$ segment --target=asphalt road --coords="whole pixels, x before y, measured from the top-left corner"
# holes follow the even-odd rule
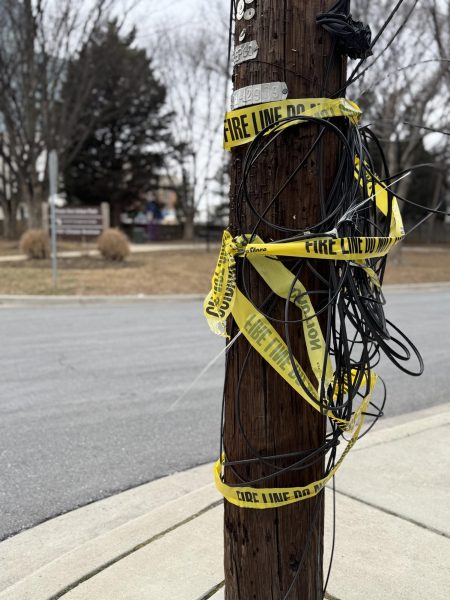
[[[0,425],[0,540],[64,512],[179,470],[217,458],[223,359],[216,363],[183,399],[176,401],[200,371],[223,347],[223,341],[209,333],[198,301],[176,300],[131,304],[103,304],[0,308],[1,371]],[[447,345],[450,335],[450,289],[437,292],[395,292],[388,296],[387,316],[407,332],[418,345],[426,361],[426,374],[421,378],[410,378],[384,362],[378,369],[388,384],[389,397],[386,414],[392,416],[446,402],[450,383],[450,352]]]

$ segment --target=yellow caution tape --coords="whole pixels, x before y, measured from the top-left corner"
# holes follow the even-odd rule
[[[294,242],[263,244],[260,240],[256,240],[252,243],[247,244],[243,250],[243,255],[250,255],[254,253],[263,256],[284,256],[320,259],[354,261],[366,268],[363,261],[367,259],[383,257],[404,237],[404,229],[401,215],[396,197],[391,194],[391,216],[389,237],[344,237],[322,236]],[[370,178],[367,183],[369,198],[363,202],[374,200],[377,208],[385,217],[389,213],[389,193],[387,187]],[[355,177],[359,179],[362,187],[364,181],[359,176],[359,160],[355,159]],[[375,280],[373,271],[368,271],[369,276]],[[358,205],[352,210],[357,211]]]
[[[315,259],[341,260],[352,261],[363,259],[376,258],[385,256],[393,246],[399,242],[403,236],[393,237],[348,237],[344,238],[320,237],[300,241],[285,243],[248,244],[243,251],[244,255],[250,255],[254,253],[267,256],[278,256],[299,257]]]
[[[326,390],[333,380],[333,370],[330,358],[325,355],[325,341],[313,306],[305,288],[300,281],[295,279],[294,275],[278,260],[269,260],[252,254],[249,258],[251,263],[274,292],[281,297],[289,300],[301,310],[306,345],[311,367],[320,385],[325,364],[326,370],[324,384]],[[238,238],[234,244],[230,234],[226,231],[224,235],[217,265],[212,280],[212,289],[204,301],[204,313],[211,330],[218,335],[226,336],[226,320],[233,311],[238,296],[242,306],[244,298],[236,288],[235,263],[232,253],[245,246],[245,237]],[[261,238],[255,237],[255,241],[262,242]],[[267,322],[270,331],[274,331],[271,325]]]
[[[344,452],[332,471],[326,478],[303,487],[282,489],[278,488],[263,490],[246,487],[237,487],[228,486],[220,480],[221,460],[216,465],[216,486],[226,499],[241,507],[264,509],[293,503],[316,495],[333,476],[356,441],[358,437],[377,377],[372,373],[368,393],[349,421],[336,416],[334,407],[321,405],[320,400],[323,395],[314,386],[296,359],[291,357],[287,345],[271,324],[236,287],[235,275],[230,278],[224,271],[229,263],[225,252],[237,252],[241,244],[245,243],[245,238],[235,239],[235,246],[231,247],[231,236],[226,232],[213,282],[215,286],[205,301],[205,312],[212,330],[224,333],[226,315],[231,312],[239,329],[252,346],[293,389],[316,410],[327,416],[343,430],[354,432]],[[302,311],[304,335],[310,362],[319,386],[325,364],[325,379],[326,390],[333,381],[334,376],[330,358],[325,352],[325,343],[321,329],[313,307],[305,288],[280,261],[252,255],[249,260],[277,295],[287,298]],[[344,380],[340,386],[345,394],[347,387]],[[368,385],[367,377],[363,376],[361,385]],[[352,372],[352,376],[356,379],[356,372]]]
[[[335,117],[347,117],[354,123],[359,122],[362,114],[357,104],[345,98],[332,99],[326,98],[309,98],[307,99],[295,99],[264,103],[236,110],[226,113],[224,123],[224,149],[229,150],[235,147],[251,142],[257,134],[272,125],[277,128],[277,122],[283,119],[299,116],[304,117],[326,118]],[[280,129],[306,122],[301,119],[294,120],[279,125]],[[266,133],[270,132],[269,128]]]
[[[321,382],[325,364],[325,378],[324,382],[326,390],[333,380],[333,370],[330,358],[325,352],[325,341],[316,313],[306,289],[300,281],[278,260],[270,260],[254,254],[248,257],[250,262],[271,289],[281,298],[288,299],[301,310],[303,331],[310,364],[318,382]],[[255,241],[263,243],[259,237],[255,235]]]
[[[237,288],[236,296],[232,312],[234,318],[241,332],[252,346],[293,389],[316,410],[326,415],[340,426],[342,430],[350,431],[354,429],[356,421],[362,409],[362,404],[349,421],[335,416],[332,408],[323,408],[320,403],[320,396],[303,369],[295,358],[292,359],[287,345],[271,324]],[[325,347],[321,351],[321,356],[325,359]],[[363,383],[367,379],[363,377]]]
[[[362,188],[368,190],[369,198],[349,209],[349,217],[372,200],[380,212],[386,217],[390,214],[389,236],[385,237],[337,237],[336,233],[288,243],[265,243],[257,236],[244,235],[234,239],[228,231],[224,232],[220,254],[212,281],[212,288],[204,303],[204,312],[213,333],[226,336],[226,320],[231,313],[239,329],[252,346],[293,389],[314,408],[327,416],[343,430],[354,432],[345,450],[331,472],[323,479],[303,487],[258,489],[250,486],[229,486],[224,483],[221,475],[224,458],[215,465],[216,486],[227,500],[240,507],[261,509],[278,507],[297,502],[317,495],[334,475],[358,438],[376,381],[376,375],[363,375],[360,387],[365,386],[367,392],[362,402],[349,420],[342,419],[335,414],[340,408],[333,406],[331,399],[325,407],[322,398],[330,398],[330,393],[324,394],[333,383],[333,399],[348,391],[347,381],[335,382],[331,359],[326,353],[326,344],[312,303],[304,286],[276,257],[284,256],[346,261],[365,270],[373,285],[381,287],[376,273],[366,261],[385,256],[393,246],[404,238],[404,229],[397,200],[384,184],[376,182],[365,164],[369,177],[364,180],[360,175],[360,161],[355,159],[355,176]],[[297,306],[301,310],[304,338],[310,364],[317,382],[315,387],[300,365],[290,353],[286,344],[268,320],[236,287],[236,258],[246,258],[276,294]],[[347,100],[309,99],[305,100],[292,100],[264,104],[227,113],[225,121],[225,147],[229,149],[252,140],[262,129],[286,117],[305,116],[323,117],[344,116],[357,123],[361,113],[357,105]],[[299,122],[294,120],[279,127],[280,129]],[[351,375],[354,382],[359,375],[355,370]]]
[[[368,164],[365,164],[365,170],[370,176],[366,183],[369,195],[369,199],[374,199],[377,207],[384,216],[388,216],[389,206],[389,194],[391,197],[391,219],[389,236],[393,238],[400,238],[404,236],[405,232],[401,215],[397,200],[393,194],[389,192],[388,188],[381,183],[378,183],[368,168]],[[364,179],[360,175],[360,161],[358,157],[355,157],[355,177],[359,182],[362,188],[364,185]]]
[[[221,247],[217,264],[212,279],[212,287],[211,291],[205,299],[204,304],[204,313],[208,323],[213,333],[226,337],[226,320],[231,312],[234,303],[236,287],[236,272],[234,255],[236,251],[236,246],[231,235],[228,231],[224,231]]]
[[[282,265],[272,260],[265,265],[258,257],[269,257],[285,256],[349,261],[364,269],[375,286],[381,286],[376,273],[364,262],[369,258],[375,258],[385,256],[393,246],[404,238],[404,228],[396,197],[391,194],[391,217],[389,237],[318,237],[295,242],[266,244],[258,237],[242,236],[234,240],[228,231],[224,232],[219,258],[212,281],[212,289],[204,303],[204,312],[210,327],[214,333],[225,336],[225,323],[232,310],[235,297],[235,257],[247,257],[253,265],[264,278],[274,292],[286,299],[294,276]],[[385,185],[378,183],[371,177],[367,183],[370,196],[363,202],[374,201],[377,208],[386,217],[389,212],[389,192]],[[292,292],[292,296],[306,299],[300,281]],[[355,176],[363,186],[363,181],[359,174],[360,159],[355,158]],[[315,326],[313,320],[307,324],[311,329]],[[246,243],[252,238],[252,243]]]
[[[324,478],[304,486],[281,488],[256,488],[249,486],[230,486],[223,482],[222,475],[222,468],[225,461],[225,456],[214,465],[215,486],[226,500],[235,505],[242,508],[261,509],[277,508],[311,498],[317,495],[335,475],[350,451],[357,441],[365,419],[365,415],[370,401],[372,391],[376,382],[376,374],[371,375],[370,393],[364,399],[361,405],[357,426],[345,449],[333,468]]]

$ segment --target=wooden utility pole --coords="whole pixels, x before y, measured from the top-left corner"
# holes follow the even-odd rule
[[[282,600],[293,582],[306,547],[306,558],[289,596],[289,600],[323,600],[323,568],[324,498],[322,494],[317,497],[278,509],[256,510],[239,508],[225,501],[225,600]],[[244,7],[257,11],[252,19],[236,21],[235,45],[242,43],[242,29],[246,29],[245,42],[256,40],[259,46],[258,57],[235,66],[233,80],[235,90],[250,85],[272,82],[287,82],[288,98],[330,97],[342,86],[345,79],[345,61],[334,49],[331,36],[315,23],[316,16],[333,6],[333,0],[255,0]],[[250,351],[240,386],[240,420],[253,448],[265,456],[317,448],[325,442],[326,420],[306,403],[255,351]],[[322,176],[325,193],[330,189],[336,171],[339,149],[335,138],[327,133],[324,140],[266,215],[268,221],[292,228],[306,227],[320,221],[320,180]],[[261,212],[307,153],[317,136],[319,126],[307,124],[287,130],[259,159],[248,180],[248,189],[253,203]],[[236,404],[237,382],[250,346],[242,335],[229,352],[226,365],[224,443],[228,461],[252,458],[239,427]],[[255,223],[255,217],[244,202],[237,215],[236,196],[241,177],[242,162],[247,146],[232,150],[231,171],[231,232],[237,233],[239,220],[250,233]],[[291,471],[270,481],[265,487],[300,486],[323,478],[324,464],[320,463],[301,471]],[[270,292],[260,276],[249,267],[247,271],[253,300],[259,307]],[[308,375],[312,378],[300,327],[292,327],[295,355]],[[260,464],[251,463],[240,467],[240,473],[248,480],[268,474]],[[301,279],[307,290],[318,290],[322,286],[306,268]],[[257,231],[264,240],[286,237],[262,223]],[[284,320],[284,301],[279,299],[271,314],[278,319]],[[225,483],[238,483],[230,469],[225,469]],[[316,306],[323,298],[314,293],[310,298]],[[275,327],[284,338],[284,326],[274,323]],[[233,322],[230,333],[237,334],[237,328]],[[307,538],[312,525],[314,529],[308,545]],[[319,170],[320,159],[323,165],[322,174]]]

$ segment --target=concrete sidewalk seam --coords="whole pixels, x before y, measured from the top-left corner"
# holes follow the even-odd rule
[[[208,511],[216,501],[217,495],[212,496],[213,484],[208,482],[209,491],[206,497],[202,494],[203,501],[201,506],[191,503],[188,512],[183,495],[163,504],[170,511],[174,501],[187,509],[181,512],[175,512],[170,520],[161,522],[159,510],[163,509],[163,505],[152,505],[151,513],[157,515],[151,522],[152,530],[141,526],[141,519],[149,514],[147,510],[134,514],[130,523],[138,524],[130,528],[128,520],[110,530],[83,541],[72,550],[57,556],[48,566],[54,565],[53,570],[47,569],[47,564],[33,568],[33,574],[23,578],[24,585],[12,584],[10,595],[4,595],[10,600],[47,600],[74,597],[74,600],[84,600],[88,598],[111,600],[127,584],[129,563],[136,562],[140,567],[133,572],[143,574],[141,595],[138,589],[130,598],[136,600],[159,597],[180,600],[195,598],[199,600],[224,600],[224,592],[219,583],[223,577],[222,563],[216,559],[222,546],[220,526],[219,505]],[[392,548],[387,543],[387,554],[392,559],[404,556],[399,544],[410,535],[413,542],[403,563],[394,561],[404,577],[398,585],[398,591],[406,587],[409,593],[402,597],[415,600],[429,596],[416,593],[413,584],[409,584],[412,578],[417,585],[417,590],[421,590],[421,583],[426,581],[426,575],[419,569],[420,576],[415,575],[416,571],[408,573],[413,567],[420,567],[420,556],[416,556],[414,549],[429,544],[429,553],[437,570],[433,575],[434,587],[430,597],[442,600],[446,598],[444,591],[442,596],[436,591],[446,589],[444,582],[446,570],[444,566],[450,532],[444,533],[440,530],[445,519],[429,519],[430,510],[427,506],[430,491],[435,492],[440,512],[445,506],[443,481],[446,471],[440,446],[436,448],[436,468],[439,464],[439,478],[428,481],[429,477],[419,482],[414,478],[408,477],[409,485],[403,489],[402,485],[407,483],[399,476],[411,461],[416,465],[415,455],[411,449],[417,447],[423,457],[431,459],[423,450],[424,445],[433,439],[434,429],[438,432],[437,441],[445,445],[445,438],[440,430],[445,426],[444,421],[450,418],[446,404],[429,410],[443,410],[439,414],[413,419],[414,412],[407,416],[407,421],[375,433],[375,443],[359,449],[369,449],[376,446],[374,453],[359,454],[358,459],[348,465],[349,476],[354,471],[347,480],[353,483],[353,487],[347,488],[346,478],[342,478],[342,492],[338,491],[340,504],[344,507],[343,514],[353,515],[350,520],[341,523],[346,536],[353,541],[348,549],[344,544],[343,559],[342,575],[339,579],[339,585],[333,582],[331,595],[324,596],[329,600],[355,600],[359,598],[358,587],[352,589],[345,572],[346,561],[355,558],[354,540],[360,540],[368,520],[375,522],[379,532],[378,540],[392,542]],[[176,581],[167,583],[167,575],[161,576],[159,570],[159,561],[166,561],[169,568],[174,558],[173,548],[180,548],[180,539],[189,541],[188,545],[197,543],[192,536],[192,531],[201,526],[202,519],[207,519],[209,529],[202,528],[201,532],[211,531],[211,521],[216,535],[211,543],[212,550],[202,554],[201,562],[214,555],[215,567],[211,568],[209,561],[203,577],[191,594],[145,594],[145,577],[149,564],[153,565],[154,575],[168,589],[179,592],[185,582]],[[398,493],[391,504],[391,497],[376,494],[383,491],[384,479],[380,483],[379,466],[385,455],[394,451],[403,461],[400,472],[395,472],[395,468],[400,468],[400,461],[393,462],[394,471],[390,479],[385,478],[389,489]],[[201,466],[195,477],[200,481],[189,487],[186,478],[178,479],[183,473],[177,473],[168,478],[169,484],[173,479],[179,488],[199,492],[199,486],[210,480],[211,464]],[[367,593],[363,596],[375,600],[393,600],[401,597],[391,594],[397,589],[392,573],[386,575],[382,594],[374,597]],[[405,499],[414,497],[417,489],[419,498],[427,508],[423,511],[406,510],[407,506]],[[64,565],[69,565],[77,554],[90,557],[82,562],[77,569],[64,570]],[[372,484],[365,495],[360,487],[361,478],[368,470]],[[358,546],[376,557],[377,544],[372,543],[372,547],[365,548],[363,540]],[[27,552],[32,553],[33,547],[27,547],[24,555],[16,554],[19,560],[27,561]],[[356,467],[363,460],[367,465],[367,471],[360,472]],[[151,483],[138,486],[144,488],[163,482],[167,478],[162,478]],[[36,544],[42,544],[43,537],[37,528]],[[379,570],[379,565],[374,571],[374,589],[379,589],[375,571]],[[149,563],[145,557],[148,552],[152,552],[153,560]],[[102,550],[108,546],[112,539],[111,550],[106,553]],[[146,494],[154,495],[153,487],[148,487]],[[390,446],[391,442],[400,442],[399,448]],[[124,530],[126,535],[117,536],[116,531]],[[439,538],[427,538],[429,532]],[[400,532],[397,539],[401,542],[395,542],[396,531]],[[371,503],[372,500],[380,502],[381,506]],[[100,514],[104,505],[99,503]],[[195,573],[195,565],[189,572]],[[405,427],[412,432],[407,435]],[[94,588],[97,593],[88,593]],[[84,518],[84,513],[80,512],[80,518]],[[216,503],[221,506],[222,498]],[[363,447],[366,440],[360,440]],[[183,474],[190,474],[190,468]],[[369,567],[366,574],[371,575]],[[423,439],[417,433],[424,434]],[[409,528],[409,524],[418,526]],[[142,532],[136,537],[136,531]],[[405,511],[409,516],[403,517]],[[94,543],[98,539],[96,548]]]
[[[183,526],[222,504],[223,500],[222,499],[212,503],[196,513],[190,516],[169,528],[163,531],[143,542],[101,565],[84,576],[73,582],[55,594],[48,598],[48,600],[58,600],[71,591],[80,585],[84,583],[110,567],[140,550],[145,547],[169,534],[179,528]]]
[[[211,597],[214,600],[213,596],[224,587],[226,581],[222,581],[222,582],[213,588],[208,592],[204,595],[197,599],[200,600],[209,600]],[[340,600],[340,599],[326,592],[324,596],[325,600]]]
[[[197,599],[200,600],[208,600],[211,598],[219,591],[224,587],[226,581],[222,581],[207,592],[199,598]]]
[[[368,450],[373,448],[391,443],[393,443],[419,435],[433,429],[437,429],[444,428],[448,427],[449,423],[447,420],[444,420],[442,423],[436,426],[435,424],[431,423],[429,427],[425,427],[416,431],[412,432],[406,432],[405,434],[387,441],[383,440],[372,443],[370,443],[370,438],[366,438],[365,444],[361,446],[356,445],[354,449],[353,448],[353,453]],[[376,430],[374,431],[388,435],[391,430],[386,428],[381,430]],[[450,418],[450,413],[445,412],[444,415],[444,419]],[[404,425],[400,425],[397,427],[404,427]]]
[[[450,536],[446,533],[424,524],[408,517],[403,516],[397,513],[386,508],[380,506],[359,498],[348,493],[336,489],[336,493],[347,498],[384,513],[421,528],[431,533],[438,535],[447,539],[450,539]]]

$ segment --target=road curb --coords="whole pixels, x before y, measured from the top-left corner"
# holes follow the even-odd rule
[[[158,301],[189,301],[204,300],[205,294],[157,294],[147,295],[143,294],[133,295],[101,295],[85,296],[75,295],[71,296],[65,295],[58,296],[40,295],[0,295],[0,307],[8,307],[28,305],[88,304],[103,303],[117,304],[124,303],[144,303]],[[409,291],[428,291],[433,292],[446,291],[450,291],[450,282],[438,282],[434,283],[426,283],[390,284],[383,286],[384,292],[393,293]]]
[[[411,413],[407,413],[386,419],[383,428],[373,430],[356,444],[352,451],[353,455],[357,452],[394,441],[444,425],[450,424],[450,404],[442,404]]]
[[[170,502],[109,532],[90,541],[44,566],[0,593],[0,600],[17,600],[17,598],[35,600],[57,600],[82,583],[87,581],[113,565],[218,506],[223,503],[212,483]]]
[[[445,291],[450,290],[450,282],[432,282],[418,283],[410,282],[412,283],[394,284],[387,284],[383,285],[383,292],[401,292],[417,290],[418,291]]]
[[[203,465],[183,472],[170,475],[62,515],[16,535],[0,543],[0,600],[24,598],[48,600],[52,595],[107,563],[112,563],[118,558],[153,537],[176,525],[220,498],[213,485],[212,465]],[[36,585],[39,590],[46,590],[44,595],[32,595],[31,591]],[[60,580],[63,572],[65,580]]]
[[[194,519],[222,501],[212,482],[212,465],[208,464],[163,478],[63,515],[11,538],[0,544],[0,562],[3,567],[0,577],[0,600],[47,600],[60,598],[62,591],[72,589],[80,582],[87,580],[165,534]],[[392,418],[392,426],[386,421],[384,428],[361,440],[361,449],[369,449],[377,445],[391,443],[450,422],[450,411],[448,405],[442,405],[405,416]]]
[[[127,304],[146,303],[158,301],[199,301],[204,299],[204,294],[174,294],[148,295],[141,294],[137,295],[118,295],[80,296],[34,296],[4,295],[0,296],[0,308],[5,308],[25,306],[43,306],[66,305],[88,305],[101,303],[114,304]]]

